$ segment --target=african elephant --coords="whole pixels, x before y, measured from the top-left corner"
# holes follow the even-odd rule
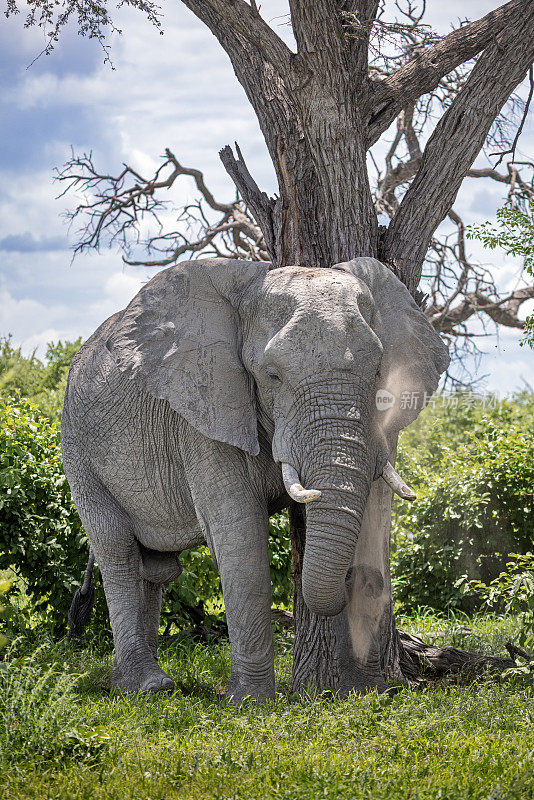
[[[336,616],[346,604],[346,576],[351,565],[371,483],[382,475],[400,494],[411,495],[391,465],[398,431],[414,419],[423,404],[397,402],[403,390],[422,398],[433,393],[449,360],[446,348],[402,284],[387,267],[373,258],[358,258],[326,270],[297,267],[271,269],[267,263],[210,258],[178,264],[159,273],[139,291],[127,308],[108,319],[78,351],[70,371],[62,421],[62,444],[66,475],[101,572],[113,631],[116,660],[111,679],[124,691],[155,691],[173,688],[173,681],[158,667],[156,651],[162,584],[180,574],[177,553],[206,541],[221,576],[231,644],[231,679],[227,696],[238,702],[247,695],[260,700],[274,696],[273,640],[270,619],[270,577],[267,546],[269,512],[288,504],[288,495],[306,504],[307,531],[302,580],[303,597],[312,612]]]

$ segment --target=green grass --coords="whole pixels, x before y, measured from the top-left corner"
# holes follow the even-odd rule
[[[470,686],[450,685],[413,692],[406,689],[391,697],[373,694],[340,702],[322,698],[288,699],[290,670],[290,640],[281,633],[278,638],[277,675],[281,691],[277,701],[235,709],[222,704],[218,696],[230,677],[228,645],[209,647],[179,640],[161,651],[161,664],[178,682],[174,695],[149,698],[125,697],[110,692],[106,683],[112,659],[109,639],[94,640],[82,649],[46,641],[36,648],[20,641],[15,647],[18,656],[0,676],[0,785],[2,798],[60,799],[127,798],[154,800],[177,798],[307,798],[368,798],[372,800],[406,798],[482,799],[534,798],[534,688],[522,683],[480,681]],[[485,616],[470,620],[425,615],[400,622],[408,630],[427,633],[437,641],[497,652],[514,632],[514,620]]]

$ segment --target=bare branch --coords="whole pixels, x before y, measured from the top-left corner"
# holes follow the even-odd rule
[[[395,190],[413,178],[420,166],[422,157],[418,139],[413,126],[413,118],[414,110],[413,106],[400,113],[397,122],[397,132],[385,159],[386,171],[383,178],[379,178],[375,203],[377,213],[384,212],[392,218],[398,209],[399,202],[395,194]],[[397,151],[402,138],[404,138],[409,156],[406,161],[399,160],[398,164],[393,167],[393,157],[398,158]]]
[[[239,197],[232,203],[220,203],[207,188],[202,171],[182,166],[171,150],[166,149],[164,161],[151,178],[145,178],[127,164],[117,176],[99,173],[93,162],[91,154],[72,158],[55,177],[66,186],[60,197],[71,191],[83,192],[84,198],[67,217],[73,223],[78,221],[82,223],[77,233],[78,240],[74,248],[74,255],[87,250],[117,244],[123,250],[123,261],[133,265],[164,266],[175,262],[183,255],[208,254],[268,261],[269,257],[262,234]],[[200,196],[199,200],[177,211],[178,229],[166,231],[160,217],[162,213],[176,210],[166,194],[181,176],[193,177]],[[156,233],[150,233],[146,239],[140,239],[141,223],[152,222],[156,225]],[[161,257],[131,258],[132,247],[144,247],[148,255],[159,253]],[[213,212],[218,212],[218,219],[211,219]]]
[[[426,146],[420,168],[405,196],[388,230],[383,246],[382,257],[391,260],[401,271],[408,286],[414,291],[419,281],[422,263],[433,232],[448,212],[464,177],[468,172],[482,146],[494,119],[514,88],[521,80],[534,59],[534,37],[525,34],[534,24],[534,3],[524,8],[520,19],[509,25],[498,41],[492,42],[480,57],[465,84],[441,119]],[[508,69],[498,70],[505,50]]]
[[[521,21],[531,5],[530,0],[510,0],[512,1],[491,12],[481,19],[456,29],[433,45],[417,53],[414,58],[395,72],[384,79],[374,83],[372,97],[372,108],[369,113],[368,132],[369,145],[374,144],[404,107],[436,88],[443,77],[460,65],[473,58],[509,27]]]
[[[521,306],[526,301],[534,298],[534,285],[516,290],[509,295],[497,301],[486,295],[481,291],[467,293],[458,305],[449,309],[445,312],[441,309],[433,309],[426,315],[433,326],[442,333],[452,334],[456,332],[459,325],[475,314],[479,314],[483,312],[489,316],[496,324],[520,329],[525,327],[525,321],[518,318],[518,313]],[[469,335],[465,333],[459,335]]]
[[[272,260],[275,261],[275,248],[273,228],[273,213],[275,201],[269,198],[265,192],[261,192],[251,175],[245,163],[238,145],[235,143],[238,158],[236,160],[229,145],[220,150],[220,158],[227,171],[238,188],[246,203],[252,210],[257,221],[265,235],[266,246]]]
[[[512,207],[521,207],[526,203],[534,201],[534,162],[523,162],[523,166],[529,168],[533,171],[531,177],[531,183],[526,183],[517,167],[509,163],[507,166],[508,174],[504,175],[493,168],[471,169],[467,174],[467,178],[489,178],[496,181],[510,186],[507,199]]]
[[[521,120],[516,132],[514,139],[510,148],[501,153],[491,153],[492,157],[498,154],[499,158],[495,165],[496,168],[501,164],[506,155],[511,155],[512,157],[511,161],[515,161],[515,154],[517,145],[527,118],[534,91],[534,74],[532,64],[529,70],[529,93],[526,101]]]

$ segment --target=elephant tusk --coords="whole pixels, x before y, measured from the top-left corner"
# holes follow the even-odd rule
[[[300,503],[308,503],[315,500],[321,496],[321,492],[315,489],[307,490],[301,485],[298,474],[292,466],[286,463],[282,463],[282,474],[285,487],[287,492],[292,499]]]
[[[415,500],[417,496],[405,483],[389,461],[387,461],[384,466],[381,476],[384,480],[397,495],[403,499],[410,501]]]

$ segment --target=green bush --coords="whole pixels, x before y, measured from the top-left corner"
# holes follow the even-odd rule
[[[30,356],[23,356],[20,347],[16,348],[12,345],[11,336],[0,338],[0,397],[6,398],[18,394],[31,400],[51,419],[59,421],[61,413],[69,366],[82,341],[80,337],[73,342],[66,341],[48,342],[44,363],[37,358],[34,351]]]
[[[23,355],[20,348],[13,347],[10,336],[0,338],[0,395],[6,397],[19,392],[22,396],[30,397],[41,391],[44,377],[44,366],[35,354],[35,350],[28,358]]]
[[[286,511],[270,518],[269,558],[270,562],[273,606],[281,607],[292,607],[293,597],[292,560],[288,513]]]
[[[525,553],[534,543],[534,397],[526,393],[498,402],[491,398],[475,403],[470,402],[471,396],[460,393],[454,398],[439,398],[422,413],[417,423],[402,436],[399,451],[398,470],[417,492],[418,500],[412,504],[396,502],[394,516],[392,562],[394,597],[403,612],[424,606],[442,610],[453,608],[472,610],[478,603],[468,580],[492,581],[504,567],[508,554],[512,552]]]
[[[534,652],[534,553],[529,552],[524,554],[511,554],[511,558],[506,565],[506,570],[488,584],[478,581],[471,581],[471,587],[483,601],[484,611],[503,612],[516,618],[520,625],[518,644],[530,652]]]
[[[0,399],[0,570],[12,569],[23,580],[27,596],[41,616],[48,619],[54,627],[64,628],[72,594],[84,570],[88,553],[88,544],[71,496],[69,486],[62,469],[59,424],[51,421],[31,402],[23,398],[8,401]]]

